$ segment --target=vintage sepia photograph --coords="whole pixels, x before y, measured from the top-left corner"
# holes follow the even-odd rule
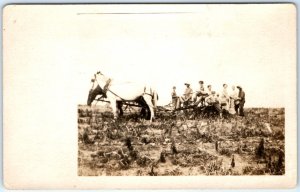
[[[204,5],[187,12],[167,10],[150,12],[146,10],[139,12],[94,12],[78,13],[85,19],[93,19],[97,27],[87,25],[85,41],[89,41],[95,48],[89,52],[95,53],[96,64],[87,64],[86,68],[96,69],[86,81],[91,83],[89,91],[86,91],[86,103],[78,103],[78,176],[182,176],[213,175],[217,176],[232,175],[285,175],[285,97],[284,92],[285,80],[278,77],[285,77],[285,64],[293,59],[288,57],[295,39],[286,28],[293,23],[281,13],[281,6],[251,6],[244,9],[245,5]],[[105,24],[105,28],[99,27]]]
[[[291,188],[297,184],[297,52],[296,7],[293,3],[225,4],[205,4],[29,4],[11,4],[3,7],[3,184],[8,189],[194,189]]]

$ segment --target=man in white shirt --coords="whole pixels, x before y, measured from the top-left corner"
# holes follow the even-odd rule
[[[189,83],[185,83],[186,87],[185,91],[182,97],[180,97],[180,99],[181,103],[186,104],[188,104],[186,103],[192,100],[193,91],[190,87],[190,84]]]
[[[212,86],[210,85],[207,86],[207,92],[206,90],[207,96],[208,96],[212,94]]]
[[[205,102],[209,105],[214,105],[212,104],[218,103],[218,98],[215,93],[215,91],[212,91],[210,95],[209,95],[205,98]]]

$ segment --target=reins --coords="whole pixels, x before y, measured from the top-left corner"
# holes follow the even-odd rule
[[[109,89],[106,90],[112,93],[112,94],[118,97],[123,101],[127,101],[121,97]]]

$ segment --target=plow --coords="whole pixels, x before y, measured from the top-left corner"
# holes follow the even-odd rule
[[[199,106],[191,104],[191,103],[175,109],[172,106],[170,102],[169,104],[162,106],[157,106],[155,112],[157,116],[182,116],[189,119],[204,118],[213,118],[218,117],[220,116],[220,112],[212,105]],[[142,98],[138,98],[137,100],[124,100],[118,103],[117,103],[120,115],[122,116],[126,114],[140,113],[141,117],[147,118],[148,117],[150,112],[148,107],[145,103]],[[96,98],[94,104],[95,105],[102,102],[103,103],[109,103],[109,101],[101,95],[101,96]],[[229,117],[229,113],[225,110],[221,111],[223,112],[225,118]]]

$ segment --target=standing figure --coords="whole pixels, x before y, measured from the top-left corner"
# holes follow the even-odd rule
[[[171,94],[172,98],[172,105],[174,110],[178,108],[179,106],[178,107],[179,103],[179,98],[176,92],[176,88],[177,87],[173,86],[173,90]]]
[[[190,87],[190,84],[189,83],[185,83],[186,87],[185,91],[182,97],[180,97],[180,100],[183,105],[189,104],[187,103],[192,100],[193,91]]]
[[[227,89],[228,85],[227,84],[223,84],[223,90],[220,96],[220,100],[221,108],[226,110],[229,111],[229,95]]]
[[[239,90],[238,96],[239,104],[239,114],[240,116],[244,116],[244,112],[245,96],[245,92],[243,91],[241,86],[237,86],[237,87]]]
[[[238,113],[238,106],[239,108],[238,101],[239,103],[238,98],[238,92],[236,90],[234,85],[233,84],[232,89],[230,95],[230,99],[229,112],[230,114],[234,114]]]

